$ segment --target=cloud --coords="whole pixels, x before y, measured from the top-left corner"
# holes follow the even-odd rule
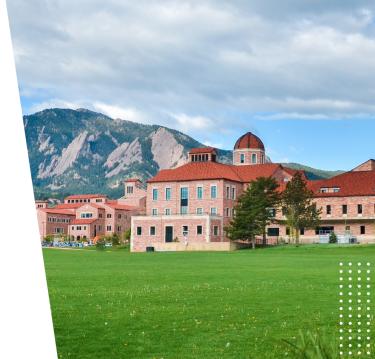
[[[210,129],[212,137],[204,140],[215,141],[213,128],[230,132],[234,126],[241,127],[248,125],[242,119],[324,119],[359,118],[364,115],[373,117],[375,110],[373,103],[375,92],[375,33],[373,2],[360,0],[303,2],[299,0],[271,1],[256,0],[249,2],[241,1],[151,1],[87,0],[77,1],[11,0],[8,5],[18,76],[23,94],[33,102],[38,101],[38,92],[49,95],[28,111],[57,102],[52,99],[61,99],[60,104],[76,104],[102,111],[111,116],[147,123],[159,123],[200,136]]]
[[[95,102],[93,105],[93,109],[115,119],[120,119],[125,120],[142,123],[148,123],[147,116],[139,111],[133,108],[123,108],[118,106],[110,105],[99,102]]]
[[[176,122],[176,126],[180,131],[188,133],[193,131],[202,131],[211,129],[215,126],[215,122],[211,119],[203,116],[190,116],[181,112],[180,114],[169,114]]]

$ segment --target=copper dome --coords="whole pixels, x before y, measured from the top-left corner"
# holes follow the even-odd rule
[[[264,151],[265,150],[263,142],[261,141],[259,137],[250,132],[247,132],[247,133],[240,137],[236,142],[234,148],[234,150],[241,149],[259,149]]]

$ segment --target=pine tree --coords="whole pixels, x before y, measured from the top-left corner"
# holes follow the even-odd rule
[[[319,225],[321,210],[318,210],[313,202],[313,192],[307,188],[307,185],[300,172],[297,172],[293,177],[290,182],[288,182],[282,196],[282,202],[287,224],[289,226],[292,239],[294,239],[297,245],[299,242],[299,236],[301,228],[313,228]]]
[[[255,247],[255,237],[262,234],[264,246],[266,243],[266,228],[274,219],[274,209],[279,205],[280,197],[278,190],[278,183],[273,177],[261,177],[256,180],[251,182],[249,186],[243,194],[241,195],[235,208],[235,217],[226,230],[229,237],[233,240],[241,239],[252,242],[253,248]]]

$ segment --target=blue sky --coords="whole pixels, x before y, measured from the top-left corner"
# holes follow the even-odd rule
[[[296,162],[324,169],[350,169],[375,155],[372,139],[375,117],[375,3],[369,0],[328,1],[272,0],[233,1],[229,2],[219,0],[185,1],[108,0],[72,1],[14,0],[8,3],[8,9],[23,111],[27,114],[51,107],[74,108],[84,107],[117,118],[149,124],[160,124],[180,130],[204,143],[228,149],[243,132],[252,131],[261,137],[272,160]]]

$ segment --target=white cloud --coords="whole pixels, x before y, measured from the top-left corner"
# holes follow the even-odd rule
[[[71,0],[48,2],[41,0],[13,0],[8,3],[18,76],[23,95],[32,102],[39,102],[32,109],[47,107],[54,104],[67,107],[83,106],[103,112],[110,116],[146,123],[160,123],[201,137],[204,132],[215,134],[213,130],[229,131],[235,126],[244,126],[243,116],[250,119],[330,119],[374,117],[375,73],[375,33],[373,0],[343,0],[304,2],[299,0],[243,1],[154,1],[83,0],[78,2]],[[48,93],[49,99],[40,101],[37,92]]]
[[[93,105],[93,109],[115,119],[120,119],[125,120],[142,123],[148,123],[147,116],[139,111],[133,108],[124,108],[117,106],[106,104],[99,102],[95,102]]]
[[[180,131],[188,133],[196,131],[208,130],[213,128],[215,124],[214,121],[209,118],[202,116],[190,116],[181,112],[180,114],[169,114],[175,120],[176,126]]]

